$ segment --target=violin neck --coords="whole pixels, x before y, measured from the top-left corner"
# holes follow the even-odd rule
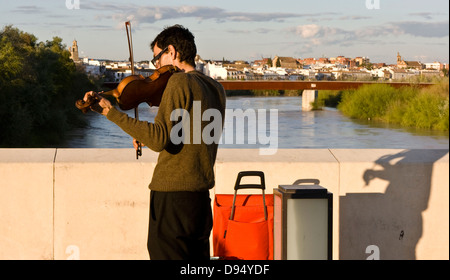
[[[114,90],[109,90],[111,91],[107,91],[99,92],[99,94],[104,95],[112,96],[117,97],[114,95],[116,95]]]

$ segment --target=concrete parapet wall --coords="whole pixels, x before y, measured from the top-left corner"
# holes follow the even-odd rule
[[[211,199],[216,194],[232,194],[238,171],[249,170],[259,170],[265,173],[267,191],[269,195],[279,185],[294,184],[298,179],[320,179],[320,184],[334,194],[333,207],[333,259],[340,259],[449,259],[449,150],[430,150],[280,149],[272,156],[260,156],[258,150],[231,149],[219,149],[215,170],[216,174],[216,186],[211,191]],[[148,186],[157,160],[157,154],[145,149],[141,158],[136,161],[133,149],[0,149],[0,259],[148,259],[146,244],[148,228],[149,194]]]

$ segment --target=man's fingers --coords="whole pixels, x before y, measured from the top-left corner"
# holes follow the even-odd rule
[[[138,150],[140,144],[141,148],[142,147],[146,146],[135,139],[133,139],[133,147],[136,149],[134,150]]]
[[[86,92],[84,97],[83,100],[86,101],[88,100],[89,96],[92,96],[94,92],[92,91],[88,91],[90,92]]]

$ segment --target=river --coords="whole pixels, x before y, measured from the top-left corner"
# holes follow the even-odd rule
[[[318,111],[305,112],[301,110],[301,97],[228,97],[227,102],[227,111],[224,128],[224,135],[233,134],[233,141],[225,141],[223,137],[220,146],[222,148],[250,148],[267,147],[287,149],[297,148],[302,149],[342,148],[363,149],[449,149],[449,132],[438,132],[420,129],[403,128],[395,125],[388,125],[367,121],[353,120],[342,115],[337,109],[328,108]],[[72,130],[69,134],[66,142],[58,147],[65,148],[132,148],[132,139],[118,127],[104,117],[93,112],[89,112],[85,116],[88,126]],[[236,126],[236,120],[230,112],[235,112],[240,109],[246,113],[258,115],[258,109],[266,115],[266,143],[260,139],[257,129],[260,125],[260,118],[256,118],[257,123],[247,122],[243,130]],[[139,115],[141,120],[153,121],[158,109],[142,103],[139,107]],[[134,116],[134,110],[126,111],[130,116]],[[243,144],[238,144],[238,139],[244,139]],[[256,134],[256,143],[253,141]]]

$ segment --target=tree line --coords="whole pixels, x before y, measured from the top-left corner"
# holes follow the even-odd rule
[[[41,42],[32,34],[20,30],[8,24],[0,32],[0,147],[43,147],[57,144],[64,140],[65,133],[72,128],[83,124],[80,111],[74,107],[75,101],[83,96],[84,92],[96,89],[96,84],[82,70],[78,70],[75,64],[70,57],[70,53],[60,37],[54,37],[51,41]]]

